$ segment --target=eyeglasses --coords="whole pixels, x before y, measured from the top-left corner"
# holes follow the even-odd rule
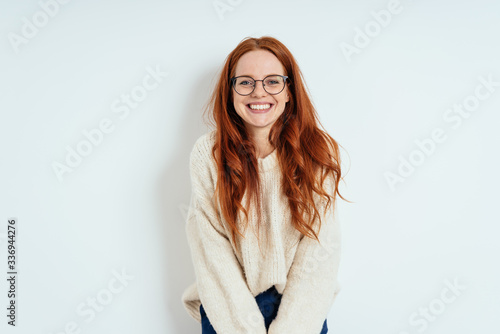
[[[271,75],[266,77],[262,80],[256,80],[249,76],[240,76],[231,78],[232,85],[237,93],[244,96],[251,94],[254,90],[256,86],[256,81],[262,81],[263,87],[266,92],[272,95],[278,94],[284,89],[286,80],[288,79],[288,76],[278,75]]]

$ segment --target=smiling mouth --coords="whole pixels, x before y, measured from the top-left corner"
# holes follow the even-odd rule
[[[267,112],[273,108],[274,104],[258,105],[254,105],[253,104],[254,108],[251,108],[249,103],[246,106],[248,110],[249,110],[253,113],[263,113]],[[262,106],[268,106],[266,105],[270,106],[268,108],[264,109],[263,110]]]

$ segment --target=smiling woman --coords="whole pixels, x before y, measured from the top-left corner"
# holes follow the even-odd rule
[[[191,198],[187,219],[186,230],[197,280],[183,292],[182,300],[188,313],[201,324],[203,334],[215,333],[222,334],[246,333],[259,334],[325,334],[328,330],[326,318],[340,288],[337,277],[340,260],[340,226],[335,214],[336,198],[341,177],[339,146],[332,137],[318,127],[318,116],[305,90],[300,71],[290,51],[277,39],[265,36],[260,38],[245,38],[228,56],[209,104],[216,128],[198,138],[190,154]],[[252,233],[246,233],[248,226]]]

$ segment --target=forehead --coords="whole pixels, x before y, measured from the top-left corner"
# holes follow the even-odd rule
[[[246,53],[241,57],[236,65],[235,70],[235,76],[249,75],[255,78],[263,77],[272,74],[277,74],[284,75],[284,70],[283,66],[276,56],[270,52],[265,50],[254,50]]]

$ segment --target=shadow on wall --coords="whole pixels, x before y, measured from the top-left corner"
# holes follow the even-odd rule
[[[162,272],[166,286],[166,295],[164,296],[169,319],[171,319],[172,333],[201,333],[201,325],[189,316],[181,301],[183,291],[196,280],[189,247],[186,236],[185,224],[191,193],[191,183],[189,169],[189,156],[195,142],[199,137],[210,130],[203,120],[203,109],[215,84],[218,68],[199,76],[197,85],[193,85],[191,92],[186,100],[185,106],[180,110],[185,116],[185,124],[181,126],[180,136],[177,141],[177,150],[172,154],[172,158],[158,181],[157,196],[162,225],[160,229],[164,239],[162,252],[165,256],[165,263],[161,264],[163,268]]]

